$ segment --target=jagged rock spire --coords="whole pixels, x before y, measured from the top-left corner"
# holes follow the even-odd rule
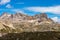
[[[40,16],[40,18],[47,18],[47,14],[45,13],[41,13]]]

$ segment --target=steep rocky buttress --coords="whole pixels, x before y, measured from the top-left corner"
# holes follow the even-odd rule
[[[19,13],[13,14],[3,13],[0,17],[0,32],[6,32],[4,33],[8,32],[6,33],[12,33],[12,32],[16,33],[20,32],[18,33],[23,32],[27,32],[40,31],[38,32],[43,31],[41,32],[46,31],[60,31],[60,24],[56,23],[50,18],[48,18],[47,14],[43,13],[38,14],[33,16],[29,16],[25,14]]]

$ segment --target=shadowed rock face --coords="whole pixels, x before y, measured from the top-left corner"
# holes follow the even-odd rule
[[[0,36],[0,40],[60,40],[60,32],[25,32],[21,33],[8,33],[8,34],[1,37]]]
[[[46,13],[42,13],[40,14],[36,14],[35,17],[38,18],[46,18],[47,20],[48,17]]]

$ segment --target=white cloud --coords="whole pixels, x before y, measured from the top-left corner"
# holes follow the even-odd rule
[[[60,23],[60,19],[57,17],[52,17],[54,18],[50,18],[55,22],[56,22]]]
[[[23,11],[19,9],[13,9],[12,11],[20,13],[23,13]]]
[[[1,0],[0,3],[0,5],[5,4],[10,2],[12,0]]]
[[[7,3],[6,8],[12,8],[12,7],[9,3],[8,5]]]
[[[26,14],[23,10],[19,9],[14,9],[10,11],[12,11],[18,13]]]
[[[45,7],[31,7],[23,8],[26,10],[37,12],[49,12],[57,14],[60,14],[60,4],[59,6],[55,6]]]

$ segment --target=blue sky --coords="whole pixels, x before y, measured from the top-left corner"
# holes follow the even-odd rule
[[[0,0],[0,14],[4,13],[2,12],[7,12],[12,14],[18,12],[30,15],[32,16],[33,15],[41,13],[46,13],[48,16],[49,17],[53,19],[55,21],[56,21],[60,22],[60,0]]]

